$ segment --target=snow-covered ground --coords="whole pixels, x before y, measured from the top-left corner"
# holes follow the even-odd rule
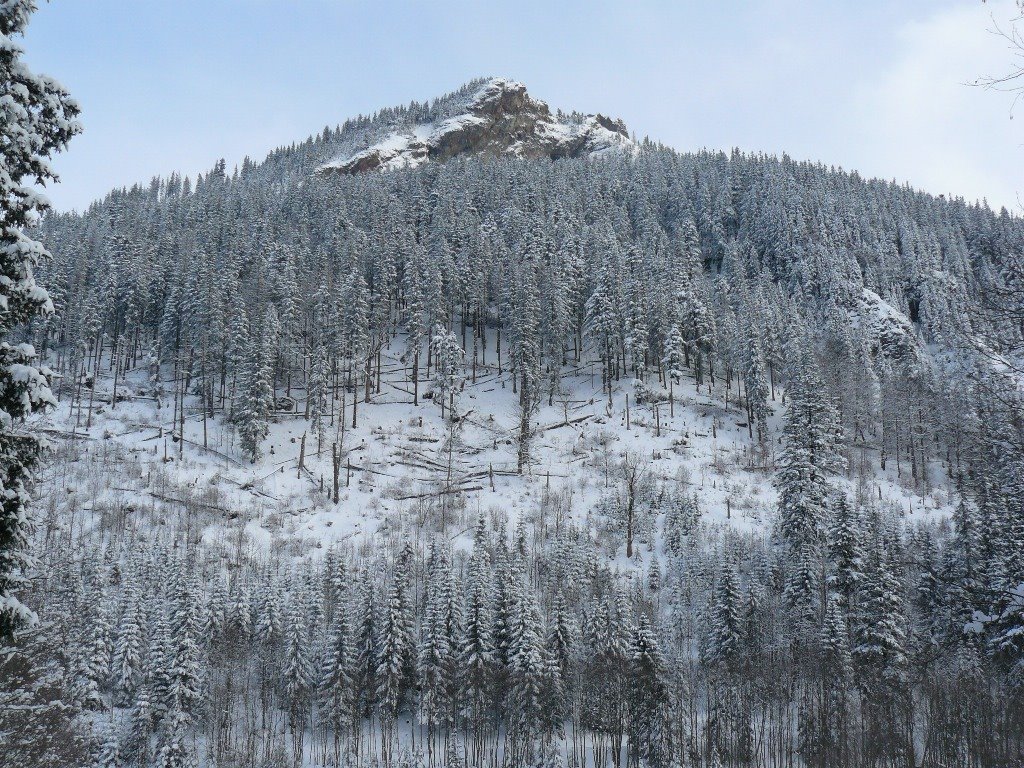
[[[776,501],[772,480],[773,455],[761,457],[749,436],[745,411],[737,405],[734,385],[726,409],[724,380],[699,388],[688,378],[674,386],[674,404],[652,374],[647,383],[661,403],[637,405],[632,378],[618,381],[611,404],[602,389],[600,363],[585,362],[561,375],[561,394],[544,398],[535,419],[531,464],[522,475],[517,473],[517,400],[507,368],[499,375],[489,339],[488,366],[478,366],[475,382],[469,373],[458,402],[459,424],[443,420],[439,406],[423,396],[431,387],[421,381],[419,405],[412,405],[410,370],[399,361],[405,345],[400,338],[385,350],[381,390],[357,405],[357,427],[352,429],[352,393],[345,394],[344,431],[340,425],[341,392],[334,403],[335,418],[321,447],[303,415],[303,390],[292,388],[296,412],[275,414],[258,463],[243,458],[225,410],[204,422],[195,396],[186,397],[185,442],[179,443],[169,395],[158,410],[145,370],[131,371],[118,389],[130,398],[110,406],[111,377],[100,377],[88,426],[89,391],[73,404],[67,394],[46,421],[60,448],[38,487],[46,508],[64,507],[85,513],[83,525],[95,524],[102,515],[114,516],[117,525],[158,527],[173,519],[190,534],[227,553],[273,549],[294,557],[314,556],[334,544],[371,545],[378,536],[418,537],[428,501],[433,515],[452,516],[442,524],[458,546],[468,546],[473,523],[482,512],[512,530],[521,516],[536,524],[545,499],[559,496],[558,510],[545,524],[558,525],[570,518],[596,532],[605,522],[598,510],[601,497],[623,492],[622,458],[640,463],[648,479],[696,494],[706,522],[757,535],[770,535]],[[914,489],[896,477],[893,465],[884,473],[876,472],[867,478],[841,479],[850,494],[858,492],[916,519],[948,514],[950,501],[939,476],[929,489]],[[661,546],[655,539],[627,561],[623,548],[608,553],[620,568],[641,567]],[[339,502],[333,504],[331,442],[342,446]],[[771,454],[777,453],[783,407],[778,398],[773,404]],[[306,440],[303,471],[298,471],[303,434]],[[164,391],[173,391],[168,367]]]

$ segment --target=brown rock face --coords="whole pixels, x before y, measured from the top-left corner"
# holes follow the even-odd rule
[[[531,140],[537,133],[538,122],[550,122],[551,118],[546,104],[531,100],[522,84],[512,84],[487,92],[470,106],[468,113],[479,121],[459,121],[459,125],[451,130],[439,132],[436,141],[429,145],[428,155],[431,159],[443,161],[460,154],[480,154],[497,155],[505,153],[509,147],[518,143],[535,144]]]
[[[353,155],[327,164],[321,171],[354,174],[373,170],[415,166],[427,161],[443,162],[453,157],[466,154],[489,156],[509,155],[532,158],[547,157],[554,159],[584,156],[633,146],[623,122],[599,115],[564,121],[555,120],[545,102],[531,98],[522,84],[496,78],[485,83],[467,104],[464,113],[434,124],[419,125],[397,132]]]

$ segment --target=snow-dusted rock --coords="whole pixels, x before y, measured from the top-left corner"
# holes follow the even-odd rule
[[[378,169],[384,170],[417,166],[429,160],[442,162],[456,156],[467,154],[491,156],[544,157],[557,158],[595,156],[611,152],[632,151],[635,147],[623,122],[600,115],[553,116],[546,103],[530,96],[523,84],[502,78],[490,78],[464,100],[453,116],[434,122],[425,122],[401,126],[361,150],[334,159],[320,167],[320,172],[357,173]]]
[[[923,344],[910,319],[902,312],[894,307],[875,292],[864,287],[856,298],[854,310],[855,316],[875,345],[873,352],[891,360],[916,361],[922,359],[925,355]]]

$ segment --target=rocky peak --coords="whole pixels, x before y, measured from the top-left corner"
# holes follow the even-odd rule
[[[635,148],[624,122],[601,115],[585,115],[553,116],[547,104],[530,96],[522,83],[500,78],[480,81],[479,87],[449,110],[450,116],[435,120],[411,121],[407,124],[393,127],[377,140],[331,161],[320,168],[321,172],[353,174],[378,169],[384,170],[417,166],[428,161],[441,162],[460,155],[539,157],[560,158],[593,156],[611,152],[631,151]]]

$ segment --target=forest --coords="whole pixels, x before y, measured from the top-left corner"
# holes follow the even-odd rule
[[[333,155],[396,120],[435,120],[453,113],[474,84],[438,101],[360,118],[230,170],[222,160],[194,180],[177,174],[111,193],[82,212],[3,219],[5,260],[32,237],[50,253],[33,271],[54,311],[4,310],[7,356],[37,354],[53,396],[51,415],[28,416],[53,445],[40,461],[24,558],[0,570],[0,586],[37,614],[0,654],[0,731],[4,765],[164,768],[314,766],[646,766],[1014,766],[1024,762],[1024,411],[1020,386],[1024,345],[1024,222],[1015,214],[783,156],[677,151],[646,140],[609,157],[555,160],[472,156],[390,172],[347,175],[321,169]],[[398,475],[378,528],[328,542],[259,543],[249,526],[257,503],[287,519],[294,511],[262,482],[268,473],[294,473],[314,505],[341,520],[359,513],[370,471],[367,441],[427,440],[382,429],[390,407],[409,428],[437,430],[427,491]],[[717,483],[748,475],[768,512],[743,526]],[[189,457],[246,480],[234,496],[216,496]],[[713,451],[715,485],[664,452]],[[37,411],[32,387],[6,368],[3,396]],[[942,514],[910,514],[889,495],[941,500]],[[549,435],[580,428],[565,454]],[[604,423],[605,443],[575,422]],[[115,428],[154,439],[127,443]],[[628,431],[632,452],[614,445]]]

